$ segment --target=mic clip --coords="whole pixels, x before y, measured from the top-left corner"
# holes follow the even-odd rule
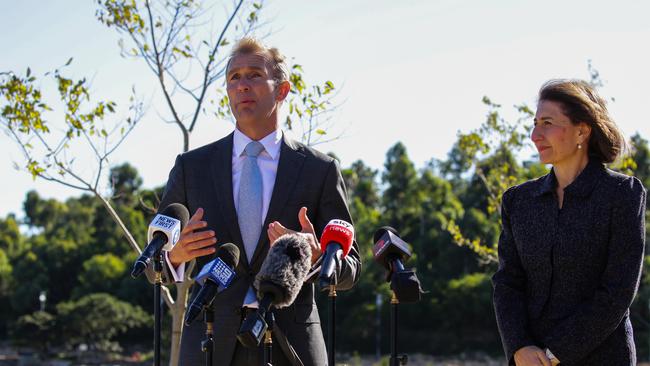
[[[393,273],[391,277],[391,284],[390,286],[399,302],[402,303],[415,303],[419,301],[424,291],[422,290],[420,282],[413,270],[401,270]]]

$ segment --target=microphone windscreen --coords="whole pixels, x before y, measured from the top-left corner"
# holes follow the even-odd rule
[[[334,219],[329,222],[324,229],[320,239],[321,251],[326,252],[328,243],[334,242],[340,244],[343,252],[342,254],[344,258],[349,252],[352,246],[354,238],[354,229],[352,225],[344,220]]]
[[[300,291],[311,266],[311,249],[308,238],[305,236],[310,234],[293,233],[283,235],[277,239],[269,251],[255,279],[255,286],[259,298],[263,298],[265,294],[269,294],[273,296],[273,305],[277,308],[287,307],[292,304]]]
[[[384,226],[380,228],[374,233],[373,240],[373,242],[377,242],[384,234],[387,231],[391,232],[396,235],[399,236],[397,230],[390,226]]]
[[[160,214],[170,217],[174,218],[180,221],[181,226],[181,230],[183,229],[189,220],[190,215],[188,209],[183,205],[179,203],[172,203],[163,209]]]
[[[226,243],[219,246],[216,251],[215,257],[220,259],[227,265],[232,268],[236,268],[239,262],[240,258],[240,252],[239,248],[235,245],[231,243]]]

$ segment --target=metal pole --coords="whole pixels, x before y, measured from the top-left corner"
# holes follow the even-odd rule
[[[376,333],[375,331],[376,337],[375,341],[376,343],[376,358],[379,360],[381,357],[381,308],[383,303],[381,294],[377,292],[376,297],[376,310],[377,308],[376,315]]]
[[[397,354],[397,339],[398,309],[399,302],[393,290],[391,300],[391,326],[390,343],[391,353],[390,362],[390,366],[399,366],[399,362]]]
[[[213,311],[210,306],[204,308],[204,319],[206,326],[206,338],[201,342],[202,350],[205,354],[205,366],[212,366],[214,344],[213,337],[213,329],[214,315]]]
[[[161,302],[162,271],[163,266],[162,259],[162,254],[160,250],[155,253],[154,258],[155,283],[154,286],[154,366],[161,366],[161,333],[162,325]]]
[[[270,309],[265,315],[265,320],[268,326],[265,333],[264,346],[264,355],[263,366],[272,366],[272,347],[273,349],[272,340],[272,332],[274,325],[274,317],[273,313]]]
[[[329,292],[328,296],[329,300],[329,306],[328,329],[328,366],[335,366],[335,359],[336,339],[335,335],[336,331],[335,319],[336,315],[336,297],[337,297],[335,276],[332,276],[332,282],[329,287]]]

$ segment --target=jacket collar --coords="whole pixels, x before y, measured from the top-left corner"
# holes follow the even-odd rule
[[[592,191],[598,181],[598,177],[605,171],[604,165],[596,159],[590,159],[587,165],[571,184],[566,187],[564,191],[567,194],[575,196],[584,197],[588,196]],[[539,196],[550,193],[553,193],[557,185],[557,179],[553,168],[550,173],[540,178],[540,183],[534,195]]]

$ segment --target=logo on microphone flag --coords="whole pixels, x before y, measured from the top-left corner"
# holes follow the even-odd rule
[[[223,288],[227,288],[235,276],[235,272],[222,260],[219,258],[214,259],[210,265],[205,265],[195,279],[200,285],[204,284],[206,278],[208,277],[218,284]]]

